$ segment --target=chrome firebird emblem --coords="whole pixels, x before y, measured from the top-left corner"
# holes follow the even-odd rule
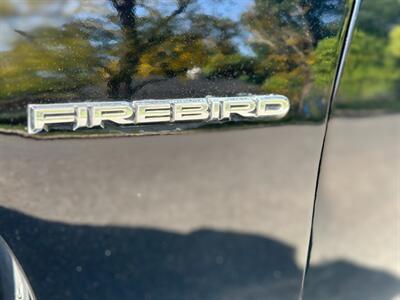
[[[128,102],[94,102],[51,104],[28,104],[28,133],[33,134],[49,130],[49,126],[64,125],[70,124],[72,129],[85,128],[104,127],[104,122],[111,122],[121,125],[139,125],[151,123],[169,123],[195,121],[200,122],[207,122],[229,120],[236,115],[243,119],[253,118],[281,119],[288,113],[290,106],[289,100],[285,97],[280,95],[250,95],[252,96],[229,97],[215,97],[161,100],[144,100]]]

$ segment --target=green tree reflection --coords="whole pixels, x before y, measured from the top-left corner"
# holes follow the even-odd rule
[[[400,3],[395,0],[384,0],[378,3],[372,1],[366,2],[365,6],[361,8],[358,30],[355,33],[352,43],[351,49],[346,64],[346,68],[342,79],[336,106],[340,109],[376,109],[392,111],[400,111],[400,55],[400,15],[397,13],[400,7]]]
[[[321,118],[326,110],[324,104],[311,112],[307,98],[321,90],[325,96],[329,91],[335,70],[338,45],[337,41],[346,1],[338,0],[248,0],[248,5],[242,7],[238,18],[232,18],[227,14],[211,14],[202,9],[205,5],[225,8],[231,6],[229,0],[209,0],[205,1],[187,0],[162,1],[128,0],[105,0],[103,13],[87,13],[81,1],[75,0],[78,5],[76,14],[82,13],[80,17],[67,19],[62,25],[46,25],[23,31],[15,26],[14,33],[17,37],[8,50],[0,52],[0,98],[1,114],[21,111],[29,101],[65,101],[69,99],[130,98],[147,85],[177,77],[186,80],[190,72],[197,70],[197,78],[217,82],[221,79],[245,83],[264,93],[283,93],[291,99],[294,118],[305,118],[310,114]],[[368,3],[359,19],[361,30],[355,33],[353,44],[339,95],[339,107],[355,109],[383,105],[399,105],[398,94],[400,90],[400,30],[397,0],[384,0],[386,5]],[[12,16],[18,17],[19,5],[17,1],[3,0],[0,6],[0,15],[5,18]],[[26,1],[30,14],[42,11],[47,1]],[[52,3],[61,9],[72,2],[56,0]]]

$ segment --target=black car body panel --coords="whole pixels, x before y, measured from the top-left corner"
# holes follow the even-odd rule
[[[361,7],[343,74],[336,97],[333,102],[322,159],[316,202],[310,265],[305,283],[305,299],[397,299],[400,294],[400,243],[399,219],[400,131],[399,104],[400,94],[399,67],[400,15],[396,12],[400,7],[400,3],[393,1],[379,1],[364,0]]]
[[[353,252],[350,240],[360,237],[355,249],[367,248],[369,229],[352,231],[352,221],[362,224],[364,216],[355,217],[355,211],[380,206],[374,197],[363,202],[365,182],[370,188],[377,179],[370,177],[357,181],[361,174],[379,169],[378,177],[389,185],[376,184],[375,194],[386,191],[389,206],[399,200],[391,186],[400,171],[386,159],[373,161],[375,155],[398,157],[398,115],[380,118],[368,117],[377,110],[365,110],[364,101],[372,95],[349,87],[354,83],[352,59],[367,49],[357,45],[357,31],[347,66],[343,67],[360,1],[330,0],[238,0],[176,1],[92,0],[56,1],[21,2],[5,1],[0,7],[4,31],[0,56],[0,235],[5,240],[0,243],[0,299],[156,299],[298,299],[303,295],[304,299],[365,299],[364,284],[376,292],[367,294],[373,299],[395,299],[399,294],[399,267],[383,268],[400,257],[392,244],[396,219],[395,208],[378,234],[389,234],[385,240],[376,240],[374,249],[381,259],[355,252],[345,257],[342,252]],[[26,132],[26,109],[28,104],[195,98],[279,93],[290,98],[291,108],[286,118],[272,122],[240,120],[230,123],[205,124],[199,121],[182,125],[161,124],[131,128],[108,123],[102,128],[72,131],[62,128],[32,136]],[[387,96],[385,113],[396,112],[399,78],[393,75],[391,85],[376,87],[373,97]],[[387,37],[389,61],[382,68],[392,68],[398,61],[396,44]],[[333,182],[348,181],[345,176],[354,177],[360,186],[353,191],[329,186]],[[342,272],[349,272],[359,288],[353,293],[344,282]],[[395,35],[396,17],[387,12],[391,19],[382,36]],[[370,24],[372,0],[366,0],[364,24]],[[375,128],[381,128],[374,139],[364,138],[364,134]],[[358,157],[358,150],[365,140],[370,151]],[[369,118],[341,118],[361,112]],[[356,156],[360,162],[348,161],[348,156]],[[343,85],[338,84],[343,69]],[[351,209],[342,203],[355,203]],[[351,221],[337,223],[341,217]]]

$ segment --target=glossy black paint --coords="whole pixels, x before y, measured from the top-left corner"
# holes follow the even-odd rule
[[[400,167],[400,101],[400,18],[398,13],[400,6],[398,1],[379,1],[365,0],[361,7],[352,42],[337,96],[333,103],[331,118],[328,125],[327,136],[324,149],[316,201],[310,264],[305,282],[305,290],[304,299],[378,299],[382,300],[397,299],[400,295],[400,235],[399,226],[400,206],[399,189]]]
[[[19,260],[38,299],[113,299],[117,298],[174,299],[297,299],[300,295],[307,254],[316,179],[325,127],[326,114],[353,2],[336,0],[236,1],[114,1],[56,1],[51,5],[44,1],[35,2],[21,9],[20,4],[1,7],[2,20],[8,27],[0,56],[0,122],[3,133],[0,137],[0,232]],[[107,139],[77,139],[40,141],[23,138],[27,104],[128,99],[234,96],[240,93],[280,93],[288,96],[292,104],[289,118],[272,127],[265,123],[213,128],[171,136],[131,137]],[[330,287],[323,286],[310,292],[328,294]],[[108,126],[104,133],[127,133]],[[331,266],[321,265],[323,270],[331,273]]]
[[[9,9],[3,9],[4,31],[0,58],[2,62],[0,89],[0,123],[5,131],[23,134],[26,123],[26,105],[30,103],[49,103],[141,99],[159,99],[214,96],[233,96],[241,94],[282,94],[290,98],[292,109],[284,122],[323,122],[340,49],[340,36],[343,28],[344,18],[351,6],[350,1],[334,0],[325,1],[305,0],[267,1],[257,0],[231,1],[209,0],[205,1],[187,0],[146,2],[133,0],[72,1],[68,2],[56,0],[49,7],[47,1],[26,2],[26,6],[7,1]],[[107,123],[106,130],[96,130],[97,133],[123,134],[144,131],[155,131],[154,126],[121,129]],[[206,124],[182,124],[177,130],[200,127]],[[329,57],[323,51],[327,47],[331,50]],[[168,130],[175,131],[175,126],[167,126]]]

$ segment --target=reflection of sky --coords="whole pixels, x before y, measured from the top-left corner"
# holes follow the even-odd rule
[[[96,17],[103,17],[112,11],[112,6],[110,0],[87,0],[83,1],[79,0],[45,0],[37,1],[35,5],[30,7],[27,0],[9,0],[15,8],[15,15],[3,16],[0,19],[0,51],[5,51],[10,50],[12,44],[19,36],[14,30],[16,29],[28,32],[42,26],[60,26],[74,18],[84,19]],[[223,18],[228,18],[238,22],[242,13],[250,8],[254,0],[198,0],[195,5],[197,11],[210,15]],[[149,5],[155,5],[167,14],[176,7],[176,1],[168,0],[147,0],[145,3]],[[238,38],[236,41],[240,49],[244,52],[249,53],[249,49],[246,49],[245,42]]]
[[[204,0],[199,2],[200,10],[207,14],[222,18],[228,18],[236,22],[240,21],[241,16],[244,12],[249,10],[253,3],[253,0],[227,0],[223,1],[213,0]],[[234,41],[238,47],[240,52],[246,55],[252,55],[253,52],[246,42],[246,38],[242,37],[234,38]]]
[[[213,0],[204,0],[199,2],[200,9],[205,12],[204,13],[219,17],[225,18],[229,18],[235,21],[239,21],[242,14],[250,8],[254,0],[227,0],[223,1]]]
[[[193,1],[193,5],[190,7],[195,7],[198,12],[223,18],[229,18],[235,21],[239,20],[242,13],[248,9],[255,0],[196,0],[198,1]],[[152,4],[152,6],[156,6],[161,11],[167,14],[173,11],[176,7],[176,1],[170,0],[146,0],[145,3]]]
[[[0,51],[9,51],[14,41],[20,37],[15,31],[15,29],[29,32],[41,26],[60,26],[71,19],[73,16],[74,18],[79,11],[87,11],[88,14],[95,14],[104,13],[105,3],[109,0],[87,0],[83,1],[77,0],[39,0],[31,1],[31,6],[28,5],[29,0],[0,0],[1,1],[9,1],[15,9],[15,13],[8,16],[1,15],[0,20]]]

